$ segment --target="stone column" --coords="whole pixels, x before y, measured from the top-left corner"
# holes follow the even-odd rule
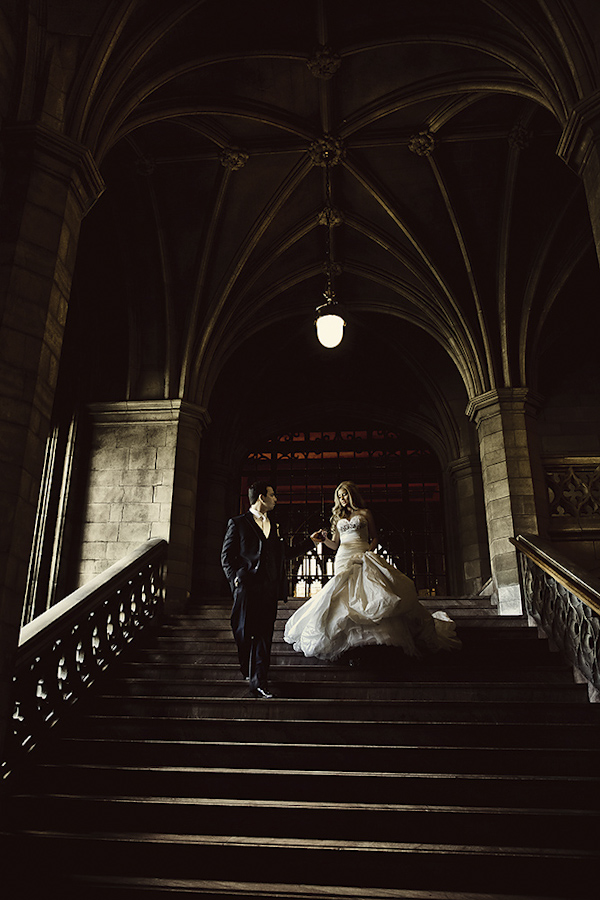
[[[162,537],[169,542],[166,589],[167,607],[173,611],[183,608],[191,589],[199,452],[202,430],[209,420],[206,411],[183,401],[130,401],[91,405],[89,409],[92,429],[90,467],[80,558],[80,584],[84,583],[150,538]]]
[[[520,533],[538,534],[544,531],[543,482],[535,422],[536,404],[527,389],[502,389],[474,397],[467,406],[467,413],[476,424],[478,432],[492,575],[500,614],[518,614],[522,612],[516,552],[509,539]]]
[[[230,500],[232,477],[231,468],[223,463],[208,459],[203,476],[201,494],[198,499],[198,507],[199,519],[196,538],[197,554],[195,561],[196,576],[195,581],[202,598],[206,600],[229,596],[229,589],[220,562],[220,554],[227,521],[236,511]]]
[[[166,607],[168,612],[175,612],[183,610],[190,596],[193,578],[193,559],[194,555],[200,449],[202,433],[211,421],[207,410],[189,403],[182,402],[178,431],[169,537],[169,549],[167,573],[167,586]]]
[[[572,109],[557,148],[557,153],[565,162],[583,181],[586,193],[592,229],[597,250],[597,254],[600,262],[600,89],[588,97],[583,99]]]
[[[460,566],[462,579],[461,592],[469,596],[478,594],[489,579],[490,568],[480,460],[466,456],[449,463],[448,468],[449,479],[454,489],[454,502],[451,514],[455,529],[455,552]]]
[[[103,190],[103,182],[88,150],[42,125],[29,124],[5,128],[2,133],[4,174],[0,222],[0,414],[2,421],[0,485],[0,743],[8,705],[41,478],[81,220]]]

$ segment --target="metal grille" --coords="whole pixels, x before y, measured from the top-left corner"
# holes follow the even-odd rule
[[[274,486],[279,501],[272,516],[279,525],[281,533],[291,542],[329,525],[334,488],[343,480],[354,481],[374,514],[380,541],[378,552],[413,579],[421,595],[446,594],[446,573],[440,465],[430,449],[407,444],[406,439],[392,431],[364,430],[299,432],[284,434],[266,442],[264,448],[251,454],[245,462],[241,479],[240,512],[248,509],[247,487],[254,480],[265,480]],[[333,553],[325,548],[290,563],[290,594],[294,596],[311,596],[333,575]]]

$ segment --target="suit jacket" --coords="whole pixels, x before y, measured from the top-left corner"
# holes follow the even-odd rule
[[[265,535],[252,513],[249,511],[245,514],[229,519],[221,553],[221,562],[232,591],[239,585],[247,585],[262,575],[261,566],[263,549],[266,542]],[[276,537],[272,544],[272,551],[275,555],[276,569],[276,590],[278,599],[287,599],[287,580],[284,561],[303,555],[316,546],[310,537],[292,547],[288,546],[281,536],[275,523],[270,523]]]

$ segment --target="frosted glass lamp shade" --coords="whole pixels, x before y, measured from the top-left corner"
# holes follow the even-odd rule
[[[318,315],[315,322],[318,340],[325,348],[333,348],[339,345],[343,337],[344,333],[345,322],[343,318],[333,310],[330,313],[325,306],[325,311]]]

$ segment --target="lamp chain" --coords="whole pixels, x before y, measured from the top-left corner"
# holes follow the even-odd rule
[[[327,280],[327,290],[325,296],[327,301],[333,300],[335,295],[333,285],[333,276],[331,254],[333,220],[332,209],[333,211],[329,161],[326,157],[325,171],[326,207],[329,212],[329,219],[327,223],[327,233],[326,254],[327,260],[326,264]]]

